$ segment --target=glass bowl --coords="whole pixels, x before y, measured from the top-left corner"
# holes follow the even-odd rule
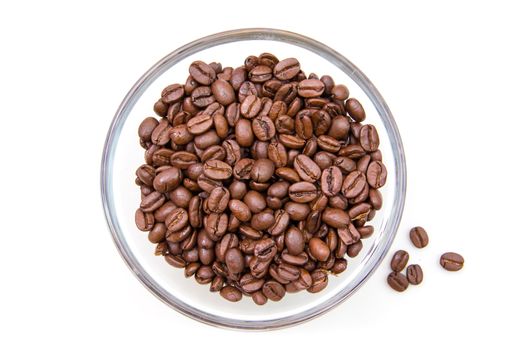
[[[326,312],[350,297],[371,275],[381,262],[389,249],[394,238],[401,218],[405,200],[406,174],[405,158],[401,139],[392,114],[378,91],[361,71],[341,54],[321,43],[296,33],[273,29],[262,29],[257,28],[227,31],[202,38],[183,46],[164,57],[143,75],[126,95],[115,115],[108,132],[101,165],[101,187],[103,204],[108,225],[117,248],[123,259],[142,284],[161,300],[176,310],[194,319],[211,325],[244,329],[270,329],[288,326],[309,320]],[[143,151],[138,142],[137,127],[146,116],[154,115],[152,107],[164,87],[175,82],[184,83],[188,74],[188,67],[192,61],[197,60],[208,62],[217,61],[226,66],[240,66],[248,55],[258,55],[263,52],[271,52],[281,59],[288,57],[298,58],[305,73],[330,74],[337,84],[347,84],[352,97],[359,99],[368,114],[365,122],[375,124],[380,137],[383,160],[389,171],[387,182],[382,189],[384,204],[371,223],[375,229],[373,236],[363,241],[364,247],[358,257],[349,260],[347,270],[336,276],[330,275],[327,288],[316,294],[305,292],[288,294],[279,302],[269,302],[263,306],[256,306],[250,298],[244,297],[239,303],[230,303],[215,293],[209,293],[209,285],[199,285],[192,278],[186,279],[182,269],[176,269],[166,263],[164,259],[153,254],[155,246],[148,241],[147,235],[137,229],[134,220],[134,213],[140,202],[139,188],[134,184],[136,168],[143,163]]]

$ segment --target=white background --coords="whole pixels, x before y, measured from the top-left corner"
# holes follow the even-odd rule
[[[525,55],[524,47],[525,13],[515,2],[397,1],[373,2],[325,1],[306,3],[267,0],[259,2],[180,1],[110,2],[5,1],[0,4],[0,148],[2,153],[0,209],[0,349],[69,348],[180,348],[193,339],[216,349],[228,345],[245,349],[265,349],[279,341],[301,349],[311,347],[432,349],[447,346],[523,348],[524,285],[523,280],[525,233],[523,226]],[[309,323],[279,331],[251,333],[212,328],[184,317],[157,300],[134,278],[116,251],[106,226],[99,194],[99,163],[107,128],[123,96],[144,71],[170,51],[201,36],[228,29],[259,26],[281,28],[305,34],[338,50],[365,72],[386,99],[397,120],[407,154],[408,188],[406,209],[393,249],[406,248],[425,271],[424,283],[401,294],[391,291],[384,281],[389,269],[385,263],[356,295],[334,310]],[[437,262],[441,252],[450,250],[462,253],[467,263],[460,273],[442,271]],[[428,248],[415,252],[407,237],[410,226],[425,225],[432,239]]]

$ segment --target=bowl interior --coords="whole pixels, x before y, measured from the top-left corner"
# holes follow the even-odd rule
[[[154,79],[149,86],[146,78],[118,114],[119,121],[114,124],[107,145],[103,183],[106,210],[114,238],[124,258],[143,283],[155,294],[172,306],[190,316],[214,324],[247,328],[276,327],[308,319],[330,308],[357,289],[383,257],[393,238],[401,213],[399,199],[401,193],[404,201],[404,188],[399,187],[399,160],[395,158],[400,146],[391,136],[398,131],[383,121],[388,117],[382,106],[378,108],[378,101],[371,97],[365,81],[347,66],[340,68],[341,62],[330,59],[294,44],[265,38],[230,42],[206,48],[194,53],[186,52],[187,57],[174,64],[174,59],[161,63],[148,79]],[[223,67],[229,66],[236,67],[243,64],[244,58],[250,55],[258,55],[263,52],[271,52],[281,59],[288,57],[297,57],[306,74],[314,72],[320,76],[327,74],[332,76],[337,84],[346,84],[352,95],[362,103],[367,113],[366,123],[373,123],[379,132],[384,163],[389,170],[387,182],[382,191],[384,204],[371,223],[375,229],[374,235],[363,241],[364,247],[357,259],[348,259],[348,270],[337,276],[330,276],[328,287],[322,292],[315,294],[304,292],[289,294],[280,302],[269,302],[263,306],[256,306],[247,296],[237,303],[227,302],[216,293],[209,293],[209,285],[199,285],[191,278],[185,279],[182,269],[176,269],[167,264],[164,259],[153,255],[155,246],[148,241],[146,233],[141,232],[135,227],[134,213],[140,202],[139,188],[134,184],[135,169],[144,162],[143,151],[138,142],[137,127],[145,117],[155,115],[151,108],[165,86],[176,82],[185,83],[190,63],[195,60],[222,62]]]

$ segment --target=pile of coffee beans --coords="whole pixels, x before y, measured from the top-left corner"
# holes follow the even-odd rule
[[[399,250],[394,253],[390,264],[392,272],[387,276],[387,282],[391,288],[399,292],[403,292],[408,288],[409,284],[416,285],[420,284],[423,279],[423,271],[420,265],[416,264],[410,265],[406,268],[406,272],[404,275],[402,271],[406,266],[409,260],[409,253],[404,250]],[[464,260],[462,256],[456,253],[449,252],[444,254],[440,257],[440,263],[443,268],[449,271],[459,271],[463,266]],[[427,246],[429,242],[429,238],[427,232],[423,227],[418,226],[411,229],[409,235],[411,241],[416,248],[423,248]]]
[[[153,108],[160,119],[148,116],[140,125],[138,131],[141,146],[145,149],[145,163],[136,170],[136,182],[140,187],[142,199],[135,215],[136,226],[141,230],[149,232],[149,240],[156,245],[156,255],[163,255],[170,265],[183,269],[186,277],[193,276],[199,284],[210,284],[210,289],[230,301],[239,301],[243,295],[251,297],[256,304],[281,300],[285,294],[305,290],[315,294],[327,286],[329,274],[340,274],[348,267],[346,257],[357,257],[363,245],[361,240],[371,236],[375,228],[367,223],[383,205],[380,189],[387,180],[387,170],[382,161],[377,130],[372,124],[364,124],[365,112],[359,101],[351,97],[347,86],[336,84],[330,76],[305,75],[296,58],[279,59],[269,52],[249,57],[238,68],[224,67],[219,63],[192,62],[186,83],[166,86]]]

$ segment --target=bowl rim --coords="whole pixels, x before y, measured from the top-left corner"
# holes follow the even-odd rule
[[[358,290],[372,275],[386,255],[394,239],[402,217],[406,193],[406,166],[404,149],[397,126],[390,110],[380,93],[365,75],[352,63],[338,52],[319,42],[303,35],[278,29],[264,28],[245,28],[221,32],[203,37],[180,47],[167,55],[151,67],[133,86],[126,95],[115,114],[108,131],[103,150],[100,175],[101,197],[107,224],[116,247],[128,267],[145,287],[160,300],[177,311],[195,320],[214,326],[237,329],[252,330],[277,329],[299,324],[319,316],[339,305]],[[123,126],[131,110],[147,88],[163,73],[181,60],[202,50],[236,41],[252,41],[255,40],[265,40],[281,42],[297,46],[310,51],[326,59],[344,72],[364,91],[375,107],[386,129],[393,152],[395,175],[393,208],[384,228],[386,238],[374,244],[370,251],[366,264],[360,273],[354,280],[358,280],[354,285],[350,283],[335,295],[321,303],[300,313],[280,318],[265,320],[248,321],[214,315],[198,309],[174,297],[157,283],[142,267],[124,239],[115,211],[113,200],[112,174],[115,149]]]

